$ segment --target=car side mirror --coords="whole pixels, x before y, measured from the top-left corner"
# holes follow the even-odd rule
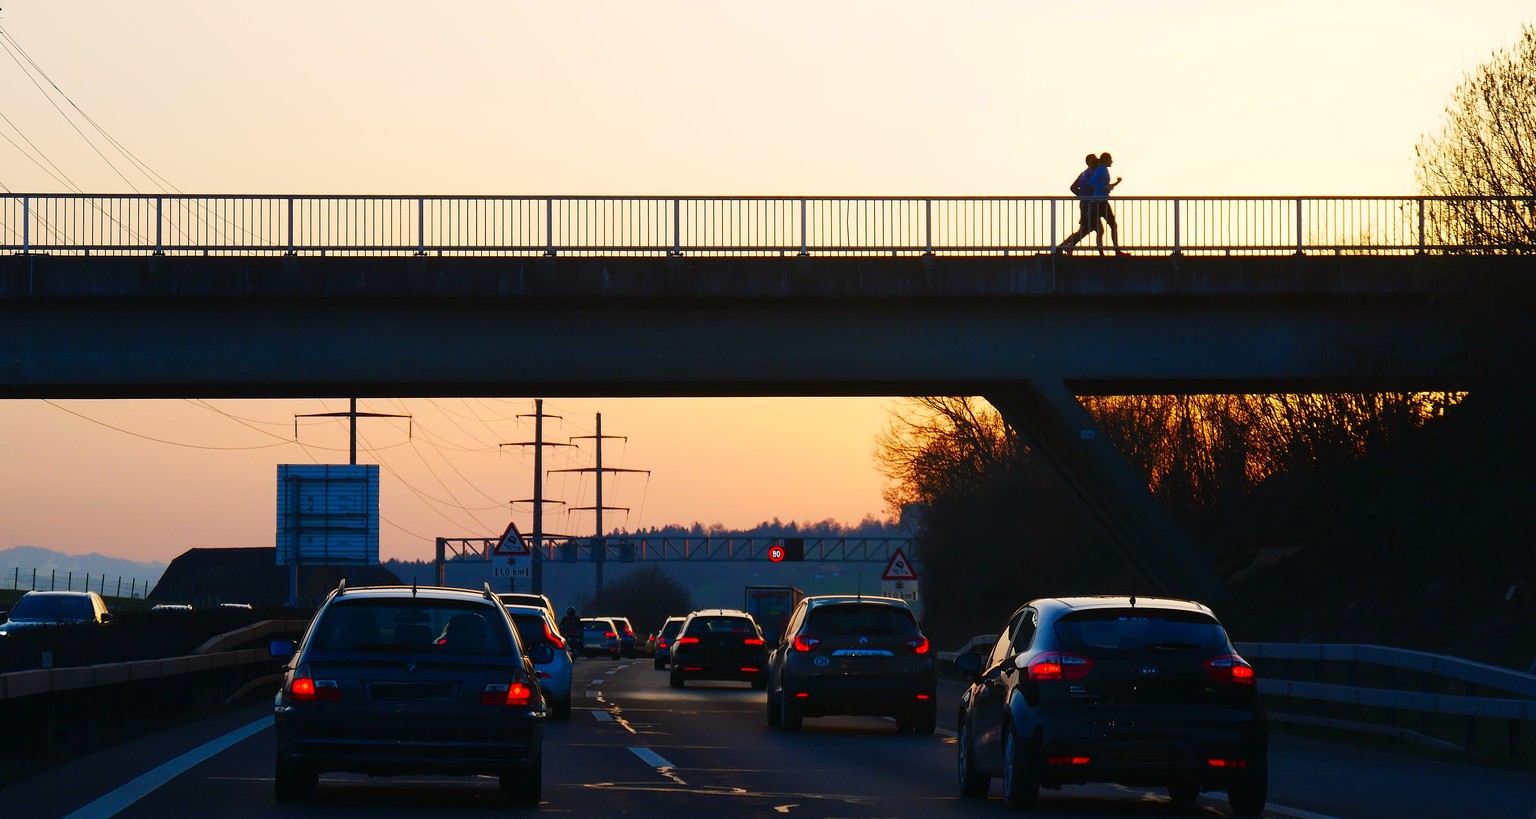
[[[269,643],[269,655],[276,658],[290,659],[295,653],[295,642],[287,640],[274,640]]]
[[[105,612],[101,614],[100,622],[104,624],[112,622],[113,618],[113,614],[110,612]]]
[[[957,670],[970,677],[975,681],[980,679],[982,660],[981,655],[976,652],[967,652],[956,657],[954,663]]]
[[[526,652],[529,657],[535,665],[546,664],[552,661],[554,657],[554,650],[548,643],[542,643],[533,647]]]

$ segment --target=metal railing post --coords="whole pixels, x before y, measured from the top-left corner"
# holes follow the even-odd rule
[[[1296,248],[1295,255],[1303,255],[1303,223],[1302,198],[1296,198]]]
[[[801,197],[800,202],[800,256],[808,256],[807,241],[807,200]]]
[[[1426,221],[1425,216],[1426,206],[1426,202],[1424,198],[1420,197],[1417,202],[1418,218],[1418,253],[1421,255],[1426,252],[1426,233],[1425,229]]]
[[[294,228],[294,198],[290,195],[287,199],[287,255],[295,255]]]
[[[153,255],[160,256],[164,256],[162,231],[163,223],[163,197],[157,195],[155,199],[156,209],[155,216],[156,220],[155,233],[155,250]]]
[[[30,254],[30,196],[23,196],[23,202],[22,225],[22,250],[23,254]]]
[[[680,199],[673,199],[673,248],[669,255],[674,256],[682,256],[680,248],[681,244],[680,240],[681,224]]]
[[[926,243],[926,248],[925,255],[933,256],[932,221],[932,199],[925,199]]]
[[[1173,255],[1181,255],[1181,200],[1173,199]]]
[[[418,218],[417,222],[418,236],[418,248],[415,255],[420,256],[426,256],[425,247],[425,216],[424,212],[425,200],[423,196],[418,199]]]
[[[1050,248],[1053,253],[1058,249],[1058,232],[1056,199],[1048,200],[1050,216]]]
[[[553,238],[554,217],[553,216],[553,197],[546,198],[546,250],[544,255],[548,257],[552,257],[556,255]]]

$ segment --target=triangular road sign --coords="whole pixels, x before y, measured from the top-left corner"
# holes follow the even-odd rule
[[[882,576],[882,580],[916,580],[917,576],[915,570],[905,555],[903,550],[898,549],[888,563]]]
[[[514,522],[509,522],[508,526],[492,551],[493,555],[500,556],[518,556],[531,554],[530,550],[517,529]]]

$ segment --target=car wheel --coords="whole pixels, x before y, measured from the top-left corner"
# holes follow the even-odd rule
[[[991,777],[976,770],[974,759],[974,752],[970,740],[970,732],[963,715],[960,719],[957,743],[959,791],[963,797],[974,798],[985,797],[990,789]]]
[[[765,674],[751,680],[751,687],[755,690],[765,690],[767,685],[767,678]]]
[[[1240,816],[1258,816],[1262,814],[1267,801],[1267,766],[1261,765],[1230,784],[1228,790],[1229,804],[1234,814]]]
[[[1168,789],[1170,800],[1176,804],[1187,804],[1195,801],[1199,796],[1200,790],[1198,781],[1191,779],[1180,779],[1169,784]]]
[[[776,729],[781,727],[781,711],[779,698],[770,692],[766,699],[767,724],[770,729]]]
[[[529,764],[503,772],[499,780],[500,787],[504,800],[511,804],[521,806],[537,806],[542,799],[542,756]]]
[[[557,720],[569,720],[571,716],[572,706],[572,700],[570,696],[565,697],[567,698],[555,702],[552,709],[551,718]]]
[[[780,725],[784,731],[793,733],[801,731],[803,719],[799,705],[789,694],[786,688],[781,688],[779,694]]]
[[[274,789],[276,800],[283,802],[299,802],[308,799],[313,793],[318,781],[318,774],[296,763],[278,757],[275,764]]]
[[[656,658],[654,661],[654,666],[656,670],[662,670],[666,669],[667,665],[666,661],[661,658]]]
[[[930,699],[926,705],[921,705],[913,716],[911,729],[914,734],[921,736],[930,736],[935,733],[937,726],[937,707],[936,700]]]
[[[670,674],[669,683],[672,688],[684,688],[684,679],[681,673],[675,667]]]
[[[1005,732],[1003,768],[1003,790],[1004,804],[1008,809],[1016,811],[1029,811],[1036,805],[1039,793],[1039,783],[1030,767],[1026,758],[1027,752],[1022,741],[1017,737],[1016,730],[1010,725]]]

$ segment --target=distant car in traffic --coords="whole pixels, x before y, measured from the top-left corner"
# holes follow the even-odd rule
[[[1166,598],[1122,597],[1078,597],[1034,600],[1013,613],[988,655],[970,651],[957,657],[955,666],[972,680],[961,699],[958,717],[958,784],[963,797],[985,797],[992,777],[1002,777],[1004,803],[1016,811],[1033,807],[1040,789],[1095,782],[1166,787],[1174,803],[1191,803],[1205,790],[1225,790],[1235,815],[1260,816],[1267,800],[1267,725],[1253,669],[1236,651],[1212,610],[1196,602]]]
[[[608,620],[612,620],[617,628],[617,633],[620,643],[620,650],[624,657],[631,658],[636,657],[636,639],[632,624],[626,617],[614,616],[606,616]]]
[[[682,625],[678,636],[671,646],[670,686],[681,689],[689,679],[728,680],[748,681],[756,689],[765,688],[767,649],[759,627],[750,615],[743,611],[728,609],[708,609],[691,612]]]
[[[188,604],[160,603],[153,606],[148,611],[152,612],[189,613],[194,611],[194,607]]]
[[[686,616],[673,616],[667,618],[655,636],[654,665],[656,670],[662,670],[667,668],[671,657],[671,648],[683,624],[686,620]]]
[[[571,691],[573,671],[573,662],[564,639],[559,636],[547,610],[540,606],[507,605],[506,608],[513,621],[525,651],[541,645],[551,648],[547,660],[535,662],[541,688],[550,707],[551,719],[566,720],[570,718],[572,702]]]
[[[620,630],[611,618],[582,618],[582,656],[591,658],[606,654],[610,659],[618,659],[621,653]]]
[[[99,593],[88,591],[28,591],[19,598],[7,613],[8,620],[0,624],[0,636],[25,629],[67,624],[105,624],[111,622],[112,616]]]
[[[895,598],[846,595],[822,595],[802,598],[790,616],[783,636],[770,655],[768,665],[767,721],[770,726],[792,732],[801,730],[803,718],[842,714],[894,717],[898,730],[927,736],[935,732],[937,719],[937,675],[933,650],[905,601]]]
[[[506,592],[496,594],[504,605],[537,606],[543,608],[548,612],[551,621],[554,625],[555,633],[560,635],[561,631],[559,626],[560,618],[548,596],[540,593],[518,592]],[[561,635],[563,640],[566,635]]]
[[[465,589],[407,586],[347,588],[344,583],[321,604],[301,642],[273,641],[272,654],[289,659],[274,707],[275,743],[275,794],[280,801],[299,801],[311,795],[322,772],[339,771],[385,776],[427,774],[498,776],[503,796],[512,804],[532,806],[541,799],[542,743],[547,712],[538,680],[530,675],[509,615],[487,585],[482,594]],[[527,658],[537,664],[554,651],[546,645],[527,648]]]

